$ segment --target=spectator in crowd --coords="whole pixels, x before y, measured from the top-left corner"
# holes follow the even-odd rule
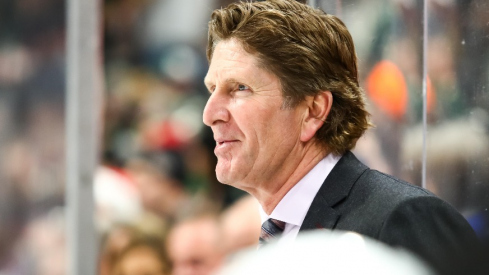
[[[129,243],[120,253],[115,261],[113,275],[169,275],[171,268],[169,260],[162,240],[154,237],[140,237]]]
[[[121,224],[117,225],[114,225],[105,235],[102,240],[101,245],[101,250],[99,258],[99,275],[111,275],[113,272],[117,257],[117,255],[121,253],[128,244],[138,237],[138,233],[137,229],[133,226],[128,224]]]
[[[98,270],[100,275],[112,275],[125,269],[126,265],[132,266],[130,263],[139,255],[142,259],[147,257],[143,255],[148,255],[149,261],[155,262],[154,259],[158,259],[161,264],[163,274],[168,274],[169,266],[165,251],[164,242],[167,232],[167,224],[159,217],[150,213],[140,214],[140,218],[131,222],[113,224],[111,228],[105,233],[102,239],[99,258],[99,265]],[[147,253],[147,249],[142,249],[144,253],[138,253],[140,247],[146,247],[147,245],[149,250],[154,249],[155,254]],[[133,247],[136,252],[129,252],[133,250]],[[132,257],[134,253],[135,257]],[[128,274],[134,274],[129,272]]]
[[[144,153],[128,162],[127,169],[135,182],[141,196],[142,203],[146,210],[154,213],[165,219],[172,221],[185,206],[189,201],[189,196],[186,192],[184,184],[185,176],[185,167],[182,158],[179,153],[170,151],[151,152]]]
[[[212,274],[216,269],[220,267],[224,258],[221,247],[220,230],[216,216],[205,215],[187,219],[177,224],[170,232],[167,239],[168,251],[173,267],[172,275],[203,275]]]
[[[244,196],[231,205],[220,214],[220,225],[221,229],[220,240],[221,245],[224,255],[231,255],[236,252],[246,248],[254,247],[258,244],[258,240],[260,233],[260,226],[259,205],[255,198],[251,196]]]

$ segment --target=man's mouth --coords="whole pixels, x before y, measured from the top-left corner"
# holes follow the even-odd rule
[[[218,145],[222,145],[228,143],[236,142],[239,140],[216,140],[216,144]]]
[[[229,146],[238,142],[238,140],[234,140],[228,139],[230,140],[216,140],[216,150],[221,148],[223,149],[228,147]]]

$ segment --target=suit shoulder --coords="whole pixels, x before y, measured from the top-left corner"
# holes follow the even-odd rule
[[[436,196],[429,191],[425,189],[389,175],[376,170],[368,169],[357,182],[357,187],[361,187],[362,185],[369,190],[379,196],[388,196],[391,200],[395,200],[399,202],[410,199],[416,197],[429,197],[436,198]]]
[[[447,223],[444,225],[451,228],[455,228],[448,223],[461,223],[464,227],[468,224],[464,217],[453,207],[450,204],[435,196],[414,196],[405,199],[392,208],[384,224],[384,227],[390,223],[390,222],[402,219],[409,219],[413,221],[417,220],[417,222],[425,226],[432,222]],[[422,220],[426,218],[426,221]]]
[[[367,169],[355,182],[346,198],[334,207],[341,216],[338,228],[344,230],[352,230],[372,237],[377,238],[383,224],[394,211],[403,204],[412,200],[412,199],[425,197],[431,199],[439,200],[433,194],[426,190],[375,170]]]
[[[439,270],[443,270],[447,265],[448,259],[461,257],[465,254],[469,254],[477,249],[478,243],[475,233],[465,219],[451,206],[446,202],[434,196],[423,196],[419,197],[414,197],[404,200],[393,209],[383,223],[378,235],[379,240],[391,245],[403,247],[415,253]]]

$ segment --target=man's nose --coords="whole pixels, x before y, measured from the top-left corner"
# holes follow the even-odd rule
[[[216,90],[211,95],[208,100],[204,109],[203,116],[203,121],[207,126],[211,126],[215,125],[218,121],[227,122],[229,119],[229,112],[227,108],[227,101],[226,96]]]

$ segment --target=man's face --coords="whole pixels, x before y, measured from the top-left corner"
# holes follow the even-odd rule
[[[218,234],[218,228],[214,221],[204,220],[191,221],[176,226],[171,232],[168,237],[168,250],[169,256],[173,264],[173,268],[172,275],[205,275],[214,274],[215,270],[220,267],[223,255],[219,249]]]
[[[301,117],[300,108],[283,108],[283,99],[280,82],[277,76],[258,66],[258,61],[256,57],[246,52],[237,40],[226,40],[218,43],[214,51],[209,70],[205,79],[205,83],[211,94],[204,111],[204,123],[212,128],[216,142],[215,153],[218,159],[216,170],[217,177],[220,182],[238,187],[242,189],[256,188],[273,180],[280,173],[284,173],[287,158],[292,158],[298,152],[300,143]]]
[[[129,252],[121,259],[116,267],[115,275],[165,275],[165,269],[164,264],[159,259],[157,254],[151,248],[145,247],[140,247],[133,249]]]

